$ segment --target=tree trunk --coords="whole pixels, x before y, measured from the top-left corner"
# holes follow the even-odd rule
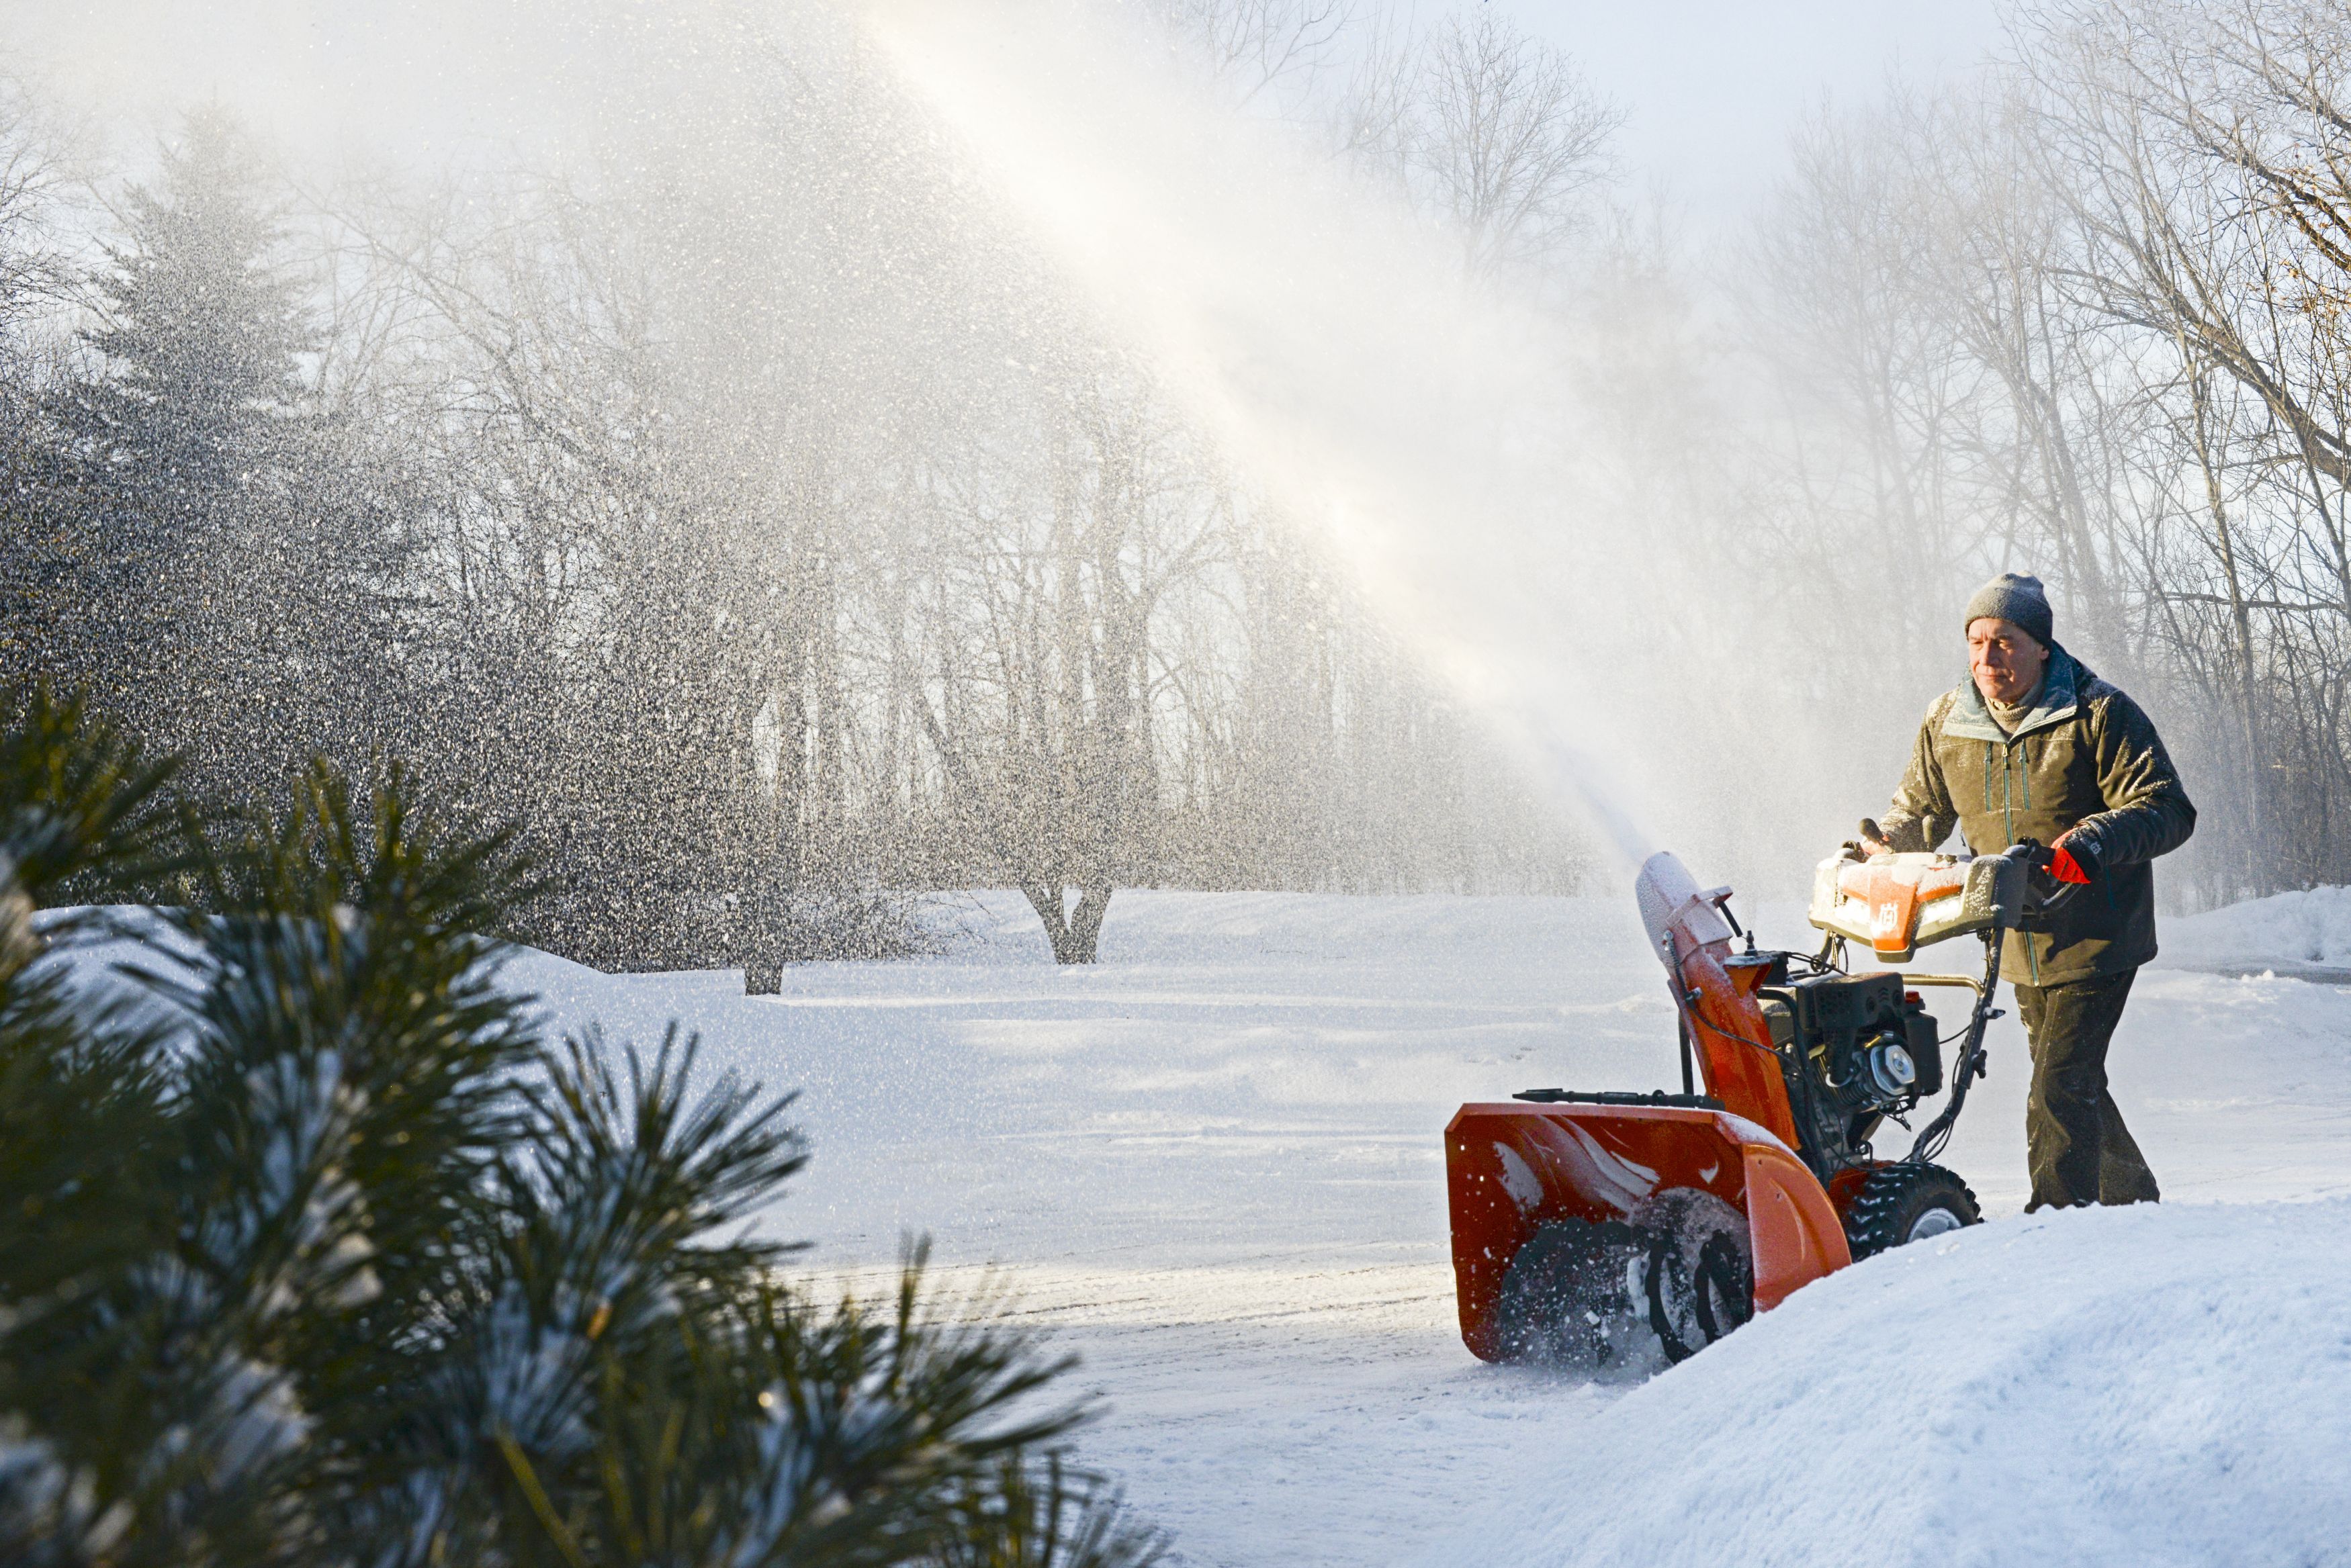
[[[2194,443],[2214,529],[2217,553],[2225,581],[2234,641],[2247,787],[2246,805],[2254,895],[2261,896],[2275,890],[2267,839],[2265,749],[2260,716],[2260,694],[2249,608],[2241,585],[2235,546],[2210,432],[2208,389],[2201,363],[2189,359]]]
[[[764,946],[756,952],[746,956],[743,971],[745,979],[745,994],[748,996],[779,995],[782,964],[781,960],[771,946]]]
[[[1097,961],[1100,931],[1114,889],[1105,884],[1083,888],[1074,911],[1065,908],[1066,888],[1061,884],[1023,883],[1021,890],[1041,919],[1057,964],[1089,964]]]
[[[1085,888],[1070,922],[1073,957],[1064,961],[1089,963],[1097,962],[1099,937],[1113,889],[1105,883]]]

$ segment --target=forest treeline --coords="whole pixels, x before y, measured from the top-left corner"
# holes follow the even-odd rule
[[[1010,881],[1029,894],[1061,957],[1089,957],[1106,901],[1123,885],[1562,891],[1591,863],[1578,836],[1377,623],[1348,583],[1002,220],[945,138],[825,8],[776,6],[732,56],[695,57],[693,94],[606,105],[610,135],[554,160],[289,176],[223,110],[189,112],[150,168],[93,171],[47,132],[38,96],[14,99],[0,170],[0,641],[14,685],[46,677],[186,758],[191,789],[252,795],[323,753],[360,775],[399,763],[421,799],[463,818],[517,822],[566,892],[528,918],[533,940],[605,966],[776,962],[904,945],[903,889]],[[1245,113],[1290,119],[1343,171],[1458,244],[1465,277],[1592,327],[1623,480],[1645,547],[1712,562],[1740,633],[1685,689],[1738,716],[1828,712],[1822,777],[1866,810],[1884,753],[1959,666],[1942,624],[1989,572],[2034,569],[2050,582],[2064,641],[2155,711],[2206,814],[2181,867],[2199,902],[2351,877],[2351,535],[2345,304],[2351,265],[2351,20],[2323,4],[2063,4],[2018,9],[2001,62],[1806,121],[1786,181],[1711,244],[1679,246],[1617,177],[1617,109],[1567,56],[1480,6],[1432,14],[1325,0],[1153,0],[1138,8]]]
[[[187,113],[136,179],[78,171],[42,143],[37,102],[18,101],[0,195],[0,397],[6,398],[5,644],[14,677],[46,677],[187,759],[187,788],[233,797],[268,792],[317,754],[360,774],[397,763],[424,802],[470,821],[517,822],[559,888],[525,924],[545,947],[601,965],[773,964],[791,957],[891,950],[908,936],[895,889],[1015,882],[1037,906],[1059,956],[1087,959],[1112,889],[1139,884],[1392,889],[1564,889],[1582,875],[1583,853],[1318,561],[986,211],[946,150],[844,32],[810,7],[655,115],[611,108],[622,140],[547,169],[457,167],[298,182],[217,106]],[[1390,82],[1383,120],[1357,137],[1399,161],[1412,115],[1437,123],[1502,71],[1541,67],[1548,136],[1576,138],[1524,212],[1469,213],[1468,245],[1479,261],[1550,243],[1598,170],[1599,112],[1553,54],[1484,23],[1446,26],[1414,41],[1429,67]],[[1214,47],[1226,16],[1170,17],[1188,41]],[[1298,14],[1318,49],[1332,17]]]
[[[2203,815],[2171,888],[2203,904],[2351,877],[2351,757],[2344,722],[2351,673],[2351,12],[2302,0],[2232,0],[2225,5],[2067,0],[2013,12],[2006,60],[1961,83],[1815,117],[1796,140],[1793,171],[1728,269],[1775,407],[1745,446],[1762,482],[1725,512],[1783,616],[1835,631],[1813,679],[1865,691],[1874,709],[1896,711],[1957,672],[1940,639],[1896,636],[1890,606],[1949,604],[1992,569],[2039,570],[2057,597],[2059,639],[2147,703],[2184,768]]]

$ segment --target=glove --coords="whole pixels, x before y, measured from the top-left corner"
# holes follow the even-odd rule
[[[2098,871],[2098,859],[2088,841],[2074,841],[2071,833],[2061,837],[2052,847],[2051,873],[2058,881],[2076,885],[2088,885]]]

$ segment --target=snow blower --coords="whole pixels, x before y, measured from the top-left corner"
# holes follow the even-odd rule
[[[1479,1358],[1627,1368],[1685,1358],[1812,1281],[1865,1256],[1979,1221],[1975,1198],[1959,1177],[1937,1164],[1974,1078],[1982,1075],[2004,932],[2071,892],[2047,875],[2048,851],[2028,842],[1995,857],[1862,853],[1854,844],[1816,868],[1809,921],[1825,935],[1817,953],[1759,950],[1728,910],[1729,888],[1702,891],[1673,854],[1653,855],[1635,880],[1641,916],[1666,971],[1680,1028],[1682,1093],[1521,1091],[1509,1102],[1464,1105],[1446,1130],[1452,1243],[1462,1337]],[[1943,1041],[1920,993],[1936,986],[1971,991],[1973,1005],[1955,1054],[1946,1102],[1899,1160],[1876,1158],[1870,1140],[1888,1117],[1900,1122],[1944,1087]],[[1847,971],[1849,946],[1892,964],[1910,961],[1919,947],[1970,935],[1983,943],[1982,976]]]

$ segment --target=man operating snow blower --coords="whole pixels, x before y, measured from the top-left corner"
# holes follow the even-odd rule
[[[1678,1023],[1682,1091],[1545,1087],[1461,1106],[1446,1127],[1447,1199],[1461,1337],[1475,1355],[1618,1371],[1687,1358],[1817,1279],[1881,1253],[1978,1223],[1980,1211],[1961,1174],[1938,1163],[1987,1059],[1985,1039],[2002,975],[2014,985],[2032,1041],[2031,1206],[2154,1200],[2158,1189],[2107,1091],[2104,1056],[2137,967],[2155,956],[2150,860],[2189,836],[2195,814],[2147,716],[2057,646],[2040,583],[2004,576],[1976,595],[1966,616],[1974,679],[1932,704],[1886,823],[1816,865],[1806,921],[1823,935],[1817,950],[1761,946],[1730,917],[1729,887],[1703,888],[1673,852],[1660,848],[1641,866],[1633,890]],[[1980,943],[1981,976],[1906,968],[1922,948]],[[1926,1005],[1934,990],[1970,993],[1965,1027],[1947,1034]],[[1876,1147],[1889,1121],[1910,1136],[1907,1154]],[[1965,830],[1970,854],[1938,853],[1955,826]],[[1942,1107],[1914,1131],[1908,1116],[1938,1096]]]
[[[2053,639],[2052,611],[2038,578],[2006,573],[1984,585],[1969,602],[1964,618],[1972,676],[1928,706],[1908,767],[1880,824],[1862,823],[1863,846],[1873,853],[1934,851],[1957,826],[1975,855],[1993,855],[2028,839],[2052,847],[2050,874],[2080,890],[2049,904],[2008,935],[2003,962],[2030,1037],[2032,1068],[2027,1118],[2032,1209],[2156,1200],[2159,1189],[2108,1091],[2105,1055],[2138,968],[2157,955],[2151,861],[2190,837],[2196,815],[2152,723],[2131,698],[2091,672]]]

